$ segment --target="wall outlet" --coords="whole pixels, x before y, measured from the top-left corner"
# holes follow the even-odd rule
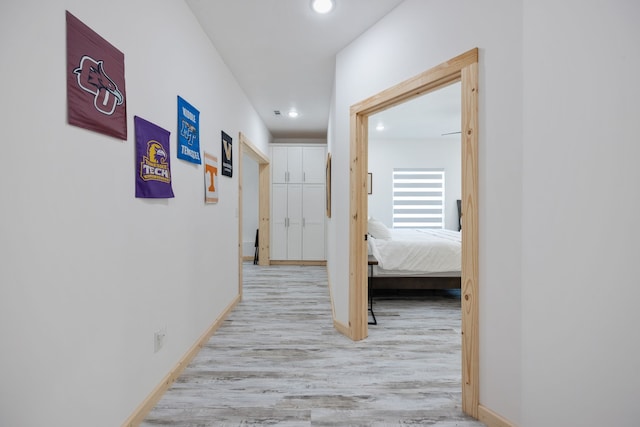
[[[164,345],[166,337],[166,327],[164,328],[159,330],[154,333],[154,352],[158,352]]]

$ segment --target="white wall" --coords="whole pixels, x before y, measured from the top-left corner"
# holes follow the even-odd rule
[[[243,179],[242,193],[243,201],[242,211],[243,215],[243,256],[249,256],[253,257],[255,253],[255,239],[258,226],[259,210],[258,212],[259,192],[259,172],[258,163],[246,154],[243,158],[242,180]]]
[[[524,0],[524,39],[523,214],[522,334],[523,352],[523,426],[638,426],[640,410],[637,399],[640,374],[637,365],[640,342],[638,330],[640,289],[636,266],[640,257],[640,230],[635,226],[640,206],[640,180],[638,130],[640,88],[636,82],[640,65],[640,25],[640,2],[628,0],[600,2]]]
[[[522,2],[510,0],[405,0],[386,17],[337,55],[335,91],[329,146],[334,160],[333,185],[333,217],[329,225],[329,269],[337,319],[348,323],[348,302],[349,152],[349,106],[475,47],[480,47],[479,126],[479,207],[480,365],[480,402],[515,422],[521,421],[521,292],[522,164]]]
[[[4,130],[0,185],[2,220],[0,224],[0,378],[0,426],[120,426],[134,410],[238,294],[237,219],[238,177],[219,177],[219,204],[203,205],[203,168],[175,159],[176,95],[181,95],[200,110],[202,148],[220,156],[220,130],[234,137],[233,157],[238,160],[237,132],[241,131],[266,154],[268,132],[184,2],[164,0],[112,0],[107,4],[93,0],[5,1],[0,6],[0,49],[3,83],[0,122]],[[65,8],[125,53],[128,124],[128,141],[121,141],[66,124],[66,75]],[[143,200],[134,198],[134,115],[139,115],[171,131],[171,160],[175,200]],[[153,332],[164,327],[167,331],[166,346],[154,355]]]
[[[629,0],[607,2],[503,1],[432,1],[408,0],[338,55],[330,144],[340,180],[348,181],[348,106],[477,45],[480,49],[479,195],[480,199],[480,402],[520,426],[635,426],[640,415],[636,399],[640,375],[634,367],[640,345],[636,328],[640,320],[636,305],[640,292],[635,266],[640,254],[636,241],[640,238],[634,219],[640,203],[638,194],[640,146],[637,141],[640,89],[635,83],[640,57],[636,42],[640,39],[640,4]],[[335,212],[331,225],[329,253],[337,260],[347,258],[348,187],[334,191]],[[335,295],[348,296],[348,266],[344,263],[329,264]],[[347,305],[336,302],[337,317],[347,319]]]
[[[461,144],[460,137],[456,136],[423,140],[407,139],[399,140],[377,139],[369,138],[368,169],[372,176],[372,194],[368,196],[368,214],[378,219],[391,228],[393,222],[393,179],[392,175],[395,168],[430,168],[445,169],[445,228],[458,231],[458,213],[456,200],[461,198]]]

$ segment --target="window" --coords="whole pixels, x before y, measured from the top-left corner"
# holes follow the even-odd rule
[[[444,228],[444,193],[445,173],[444,169],[438,169],[394,168],[393,173],[393,228]]]

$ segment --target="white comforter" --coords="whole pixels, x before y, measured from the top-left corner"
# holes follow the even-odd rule
[[[457,231],[428,229],[390,229],[392,238],[388,240],[378,239],[369,236],[369,244],[371,252],[379,262],[379,267],[385,270],[401,270],[415,272],[433,273],[448,272],[461,272],[461,233]]]

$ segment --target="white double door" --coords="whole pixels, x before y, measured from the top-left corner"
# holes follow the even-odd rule
[[[325,210],[324,206],[325,190],[324,184],[274,184],[272,186],[272,219],[273,231],[271,245],[271,258],[275,260],[325,260],[325,231],[324,220]]]
[[[285,183],[324,184],[325,178],[325,147],[275,146],[272,149],[272,183]]]

